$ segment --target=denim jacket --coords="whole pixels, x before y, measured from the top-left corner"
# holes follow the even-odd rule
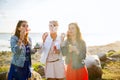
[[[11,50],[13,54],[12,55],[12,59],[11,64],[13,64],[19,67],[23,67],[26,59],[25,54],[26,54],[26,50],[25,45],[19,46],[17,45],[18,41],[18,37],[14,35],[15,36],[12,36],[10,41],[11,49]],[[29,37],[30,43],[28,45],[30,48],[31,49],[32,43],[31,45],[31,40]],[[31,52],[32,52],[33,51],[31,51]]]
[[[79,41],[76,45],[79,52],[78,54],[75,54],[75,52],[70,53],[69,50],[68,46],[69,48],[69,44],[72,44],[66,40],[67,41],[64,41],[61,47],[62,52],[63,56],[67,57],[65,58],[65,62],[66,64],[70,64],[72,60],[72,67],[73,69],[77,69],[83,67],[85,65],[84,60],[86,57],[86,45],[84,41],[83,40]]]

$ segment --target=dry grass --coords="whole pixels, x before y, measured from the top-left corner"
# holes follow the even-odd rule
[[[107,64],[106,65],[103,70],[103,74],[102,78],[106,80],[120,80],[120,62],[111,62]]]
[[[1,52],[0,53],[0,72],[7,72],[8,71],[10,66],[9,67],[11,58],[12,53],[11,52],[3,51]]]

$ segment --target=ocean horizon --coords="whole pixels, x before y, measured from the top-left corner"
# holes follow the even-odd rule
[[[84,33],[82,35],[84,40],[85,40],[87,47],[90,46],[97,46],[104,45],[115,42],[116,41],[120,41],[120,40],[116,34],[116,36],[108,34],[100,34],[94,33],[96,34],[92,33],[88,33],[90,34]],[[10,39],[13,34],[11,33],[0,33],[0,51],[11,51],[10,46]],[[31,37],[33,46],[37,43],[40,43],[42,41],[41,37],[43,33],[41,32],[39,33],[30,33],[29,36]],[[60,35],[59,32],[58,34]]]

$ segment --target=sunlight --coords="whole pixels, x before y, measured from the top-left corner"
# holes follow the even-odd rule
[[[14,32],[15,27],[17,23],[17,21],[23,19],[28,21],[29,26],[31,29],[30,33],[37,33],[50,31],[48,29],[48,24],[50,20],[57,20],[59,24],[59,32],[66,32],[68,27],[68,24],[72,22],[77,22],[83,35],[87,41],[88,39],[88,35],[91,34],[100,34],[99,36],[105,35],[105,40],[105,42],[109,41],[107,37],[106,36],[108,36],[108,34],[113,36],[112,40],[119,40],[120,38],[118,37],[114,37],[116,36],[119,34],[120,34],[119,28],[120,24],[119,25],[120,19],[120,13],[118,10],[118,9],[120,6],[118,3],[120,2],[119,0],[114,1],[104,0],[99,1],[91,0],[92,1],[86,0],[82,1],[76,0],[58,0],[60,1],[53,0],[49,1],[49,0],[42,1],[44,0],[34,0],[36,1],[30,0],[25,0],[27,1],[22,0],[18,0],[18,2],[6,0],[6,2],[2,1],[1,0],[0,11],[0,32],[7,33],[5,32],[10,33]],[[98,37],[98,35],[96,35],[94,38]],[[91,40],[93,39],[89,38],[90,41],[93,41]],[[85,37],[84,34],[88,34]],[[99,40],[101,41],[103,38]],[[97,41],[100,41],[98,40],[94,39]],[[16,7],[13,6],[15,5]]]

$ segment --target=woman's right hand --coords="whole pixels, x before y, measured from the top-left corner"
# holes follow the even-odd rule
[[[24,35],[25,37],[26,31],[24,27],[20,32],[20,40],[24,41],[22,40],[24,40]]]
[[[73,50],[72,49],[72,45],[70,43],[68,47],[70,54]]]
[[[61,41],[64,41],[65,35],[65,33],[61,33]]]
[[[48,35],[48,33],[46,32],[42,35],[43,43],[44,43]]]
[[[25,33],[26,35],[26,31],[23,27],[20,31],[20,36],[18,42],[19,47],[22,43],[24,39]]]

